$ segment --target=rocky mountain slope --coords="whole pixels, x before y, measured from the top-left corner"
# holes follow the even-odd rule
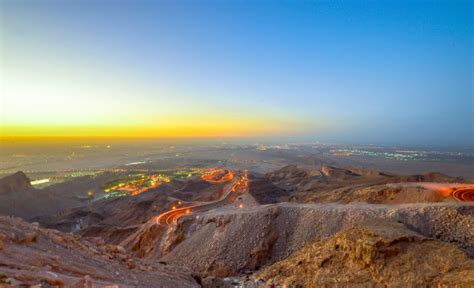
[[[432,237],[444,242],[453,243],[470,255],[474,255],[474,236],[471,229],[465,227],[474,227],[473,211],[470,206],[460,206],[456,203],[449,203],[434,205],[415,204],[409,205],[377,205],[299,204],[281,203],[283,204],[266,205],[245,209],[231,208],[200,215],[198,218],[184,217],[166,230],[159,226],[148,223],[148,227],[135,237],[133,244],[126,247],[150,263],[161,261],[188,268],[203,276],[223,277],[239,275],[246,271],[250,273],[287,257],[311,241],[326,238],[361,221],[376,218],[386,221],[399,221],[426,237]]]
[[[304,168],[293,165],[289,165],[270,173],[266,173],[265,178],[275,186],[286,191],[290,191],[286,198],[293,202],[304,203],[322,203],[349,203],[356,202],[398,204],[404,203],[437,202],[446,200],[439,193],[418,187],[406,187],[395,183],[417,183],[432,182],[455,183],[464,183],[464,179],[451,177],[438,173],[429,173],[421,175],[404,176],[392,175],[380,172],[358,168],[349,169],[323,165],[319,168]],[[276,199],[284,199],[277,194]]]
[[[16,173],[5,177],[1,179],[0,180],[0,195],[5,195],[16,192],[29,190],[34,188],[30,185],[30,181],[29,178],[22,172],[20,171]]]
[[[30,183],[30,179],[22,172],[18,172],[0,179],[0,214],[17,216],[26,219],[31,219],[36,216],[49,214],[58,212],[70,207],[80,206],[84,204],[82,201],[69,195],[64,195],[63,191],[42,190],[33,188]]]
[[[140,226],[151,218],[160,214],[168,210],[173,206],[186,205],[187,201],[210,201],[221,195],[223,184],[210,185],[201,180],[181,181],[174,180],[158,187],[137,195],[129,197],[121,197],[113,199],[108,199],[92,202],[85,206],[66,210],[61,213],[55,215],[44,217],[40,217],[35,219],[43,225],[49,228],[53,228],[65,232],[73,232],[83,236],[94,237],[101,237],[109,243],[113,243],[118,244],[136,231]]]
[[[174,267],[157,263],[145,265],[138,259],[131,257],[122,247],[108,244],[99,239],[81,239],[80,237],[62,233],[58,231],[41,228],[36,224],[30,224],[18,218],[0,216],[0,286],[9,285],[19,286],[24,285],[41,285],[37,287],[102,287],[108,285],[120,285],[120,287],[154,287],[158,285],[164,287],[200,287],[190,273]]]
[[[288,201],[289,200],[290,192],[286,190],[276,186],[270,181],[265,177],[253,175],[249,177],[249,194],[260,204],[269,204]]]
[[[318,240],[310,243],[286,259],[276,263],[252,275],[253,283],[249,281],[247,286],[269,287],[271,285],[290,287],[352,286],[417,287],[421,286],[454,287],[472,287],[474,283],[474,260],[470,259],[455,245],[427,238],[409,229],[403,224],[385,221],[368,221],[346,229],[324,240]]]
[[[14,218],[0,217],[0,281],[31,284],[43,283],[83,286],[87,283],[97,285],[120,283],[126,286],[155,287],[157,283],[167,283],[163,286],[192,287],[201,283],[207,288],[225,284],[224,277],[237,277],[248,287],[265,287],[272,285],[294,287],[311,287],[339,285],[381,286],[391,284],[398,286],[417,286],[421,284],[448,286],[469,286],[472,282],[474,247],[474,210],[471,202],[459,202],[443,196],[431,188],[440,186],[436,182],[463,182],[463,180],[435,173],[411,176],[400,176],[354,168],[348,169],[325,165],[303,168],[291,165],[265,175],[249,175],[248,192],[235,197],[236,202],[209,210],[193,211],[169,225],[157,222],[158,215],[175,207],[200,204],[218,199],[224,195],[224,183],[211,183],[195,178],[185,181],[172,181],[137,195],[96,201],[49,215],[33,218],[42,225],[62,231],[49,230]],[[32,188],[26,176],[18,174],[1,187],[6,199],[20,191],[36,196],[43,191]],[[48,201],[54,201],[55,193],[48,193],[35,203],[47,206]]]

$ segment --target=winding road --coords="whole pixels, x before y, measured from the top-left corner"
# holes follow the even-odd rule
[[[459,201],[474,201],[474,188],[472,187],[468,187],[470,188],[462,188],[454,190],[452,193],[453,198],[454,198]]]
[[[224,197],[216,201],[195,205],[177,208],[176,207],[160,215],[156,219],[156,223],[167,226],[177,221],[182,216],[205,212],[234,202],[238,196],[248,191],[248,175],[246,171],[240,175],[237,173],[229,172],[236,176],[231,179],[229,185],[224,193]],[[446,197],[450,196],[459,201],[467,202],[474,201],[474,185],[470,184],[432,183],[416,183],[416,186],[424,186],[429,189],[437,190]],[[409,183],[410,184],[415,185],[415,183]]]
[[[173,209],[164,213],[160,215],[156,218],[156,223],[167,226],[175,222],[181,217],[185,215],[189,215],[197,213],[202,212],[208,211],[231,203],[235,201],[238,196],[246,192],[248,188],[248,179],[247,170],[243,174],[233,178],[230,183],[228,187],[224,197],[216,201],[206,203],[197,205],[193,205],[185,207],[177,208],[173,207]]]
[[[467,202],[474,202],[474,184],[468,183],[450,183],[428,182],[409,182],[407,183],[403,183],[404,185],[417,186],[421,186],[427,189],[437,191],[441,195],[446,198],[453,198],[458,201]]]

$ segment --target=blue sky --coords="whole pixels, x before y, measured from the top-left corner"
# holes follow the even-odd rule
[[[163,133],[174,129],[173,123],[184,122],[176,129],[207,131],[216,130],[213,135],[223,135],[215,123],[221,121],[228,131],[235,129],[237,136],[264,137],[268,135],[275,138],[342,142],[444,145],[474,145],[473,121],[473,9],[471,1],[1,1],[2,68],[2,112],[5,134],[20,126],[30,131],[46,126],[65,125],[135,127],[159,126]],[[23,106],[26,101],[38,104],[29,110]]]

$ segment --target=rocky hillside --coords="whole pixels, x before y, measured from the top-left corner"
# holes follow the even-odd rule
[[[265,175],[249,175],[248,193],[238,194],[234,203],[226,202],[209,210],[193,209],[172,223],[157,221],[160,214],[175,207],[200,204],[222,197],[225,184],[211,184],[199,179],[173,181],[134,196],[100,200],[50,216],[35,218],[40,224],[72,234],[49,230],[11,218],[0,218],[0,247],[18,247],[10,254],[0,251],[0,276],[4,268],[7,281],[14,284],[41,281],[54,284],[58,276],[64,285],[81,285],[92,282],[98,285],[117,283],[131,286],[154,287],[152,283],[166,283],[177,288],[202,284],[206,287],[224,286],[229,285],[227,277],[236,277],[248,287],[266,287],[270,285],[293,287],[313,287],[339,285],[382,286],[389,284],[403,286],[436,285],[469,287],[472,280],[474,249],[474,213],[472,203],[447,199],[432,189],[451,185],[432,183],[439,179],[447,180],[443,175],[431,174],[406,177],[356,169],[346,169],[324,165],[316,169],[290,166]],[[16,255],[27,253],[25,264],[16,264]],[[1,219],[6,219],[4,233],[1,229]],[[38,191],[30,187],[27,191]]]
[[[249,194],[260,204],[268,204],[281,202],[288,201],[290,193],[289,191],[276,186],[270,181],[266,177],[252,176],[249,179]]]
[[[58,191],[42,190],[33,188],[30,183],[30,179],[22,172],[18,172],[14,174],[0,179],[0,214],[16,216],[26,219],[31,219],[36,216],[43,215],[52,214],[70,207],[80,206],[84,204],[78,198],[65,196]]]
[[[1,179],[0,180],[0,195],[5,195],[13,193],[17,193],[29,190],[33,188],[30,183],[30,179],[22,172],[20,171],[16,173],[5,177]]]
[[[396,205],[392,206],[378,205],[338,205],[334,204],[306,205],[288,203],[284,204],[267,205],[246,209],[230,208],[224,212],[211,212],[198,216],[200,218],[184,217],[167,230],[151,222],[134,239],[133,243],[125,246],[148,262],[162,261],[191,269],[203,277],[209,276],[220,277],[235,276],[247,271],[252,272],[289,256],[311,241],[329,237],[361,221],[376,218],[386,221],[399,221],[426,237],[432,237],[444,242],[453,243],[470,255],[474,255],[474,238],[471,229],[465,228],[474,226],[473,210],[466,206],[460,206],[455,203],[446,203],[442,205]]]
[[[0,286],[7,285],[21,286],[40,285],[34,287],[102,287],[108,285],[120,285],[120,287],[154,287],[158,284],[164,287],[200,287],[190,273],[171,266],[158,263],[146,265],[139,260],[131,257],[122,247],[113,245],[106,245],[102,239],[86,239],[52,230],[41,228],[37,225],[28,223],[16,218],[0,216]]]
[[[472,287],[474,283],[474,261],[453,244],[445,243],[427,238],[409,229],[403,224],[385,221],[369,221],[346,229],[329,238],[312,242],[286,259],[272,265],[253,275],[254,282],[249,281],[248,286],[268,287],[272,285],[292,287],[355,286],[368,287],[372,286],[411,287],[430,286],[443,287]]]
[[[416,189],[416,187],[406,187],[402,185],[395,185],[395,183],[428,182],[459,183],[465,182],[463,179],[450,177],[439,173],[429,173],[421,175],[405,176],[390,175],[380,172],[358,168],[352,168],[348,169],[325,165],[322,165],[320,169],[315,169],[303,168],[293,165],[289,165],[270,173],[266,174],[266,179],[278,188],[290,191],[288,198],[291,202],[306,203],[331,203],[335,202],[342,203],[360,202],[371,203],[379,203],[396,204],[407,203],[436,202],[445,201],[444,197],[435,191],[424,189]],[[282,199],[279,192],[275,192],[274,197],[272,193],[266,193],[266,198]]]
[[[82,236],[95,237],[101,237],[109,243],[113,243],[118,244],[136,231],[140,226],[151,218],[160,214],[168,210],[173,206],[186,205],[184,200],[191,201],[210,201],[222,193],[223,184],[218,184],[210,186],[206,182],[192,180],[190,181],[172,181],[138,195],[127,197],[121,197],[113,199],[107,199],[93,202],[81,207],[66,210],[53,216],[41,217],[35,219],[43,225],[49,228],[53,228],[65,232],[73,232]]]

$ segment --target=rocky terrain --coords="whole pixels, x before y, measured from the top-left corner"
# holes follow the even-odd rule
[[[426,237],[430,237],[442,242],[451,243],[468,255],[474,255],[474,240],[472,229],[466,229],[474,226],[473,207],[454,203],[431,205],[419,204],[401,205],[347,205],[331,204],[305,205],[289,204],[264,205],[246,209],[228,209],[224,212],[210,212],[197,218],[184,217],[166,231],[150,222],[146,230],[136,236],[134,244],[127,247],[148,262],[162,261],[191,269],[203,277],[223,277],[239,275],[246,272],[250,273],[289,256],[311,241],[329,237],[359,222],[375,218],[385,221],[397,221]]]
[[[31,219],[36,216],[52,214],[63,210],[67,208],[84,205],[83,201],[82,201],[73,195],[61,193],[62,191],[51,189],[36,189],[31,186],[29,178],[22,172],[18,172],[0,179],[0,214],[18,216],[27,219]]]
[[[275,185],[265,177],[259,176],[251,176],[249,180],[250,180],[249,188],[249,194],[260,204],[268,204],[288,201],[290,196],[290,191],[286,190]]]
[[[178,202],[184,205],[189,201],[211,201],[220,196],[222,192],[222,184],[210,185],[204,181],[194,179],[189,181],[180,181],[174,180],[158,187],[132,197],[122,197],[111,199],[106,199],[93,202],[86,206],[65,210],[61,213],[49,216],[35,218],[36,221],[49,228],[53,228],[65,232],[73,232],[84,236],[93,237],[97,236],[101,237],[109,243],[113,243],[118,244],[130,235],[134,233],[140,226],[151,218],[168,210],[174,205],[178,205]]]
[[[431,203],[447,200],[436,191],[430,190],[420,186],[414,186],[398,185],[402,183],[426,183],[430,182],[451,183],[470,183],[461,178],[451,177],[438,173],[430,173],[419,175],[406,176],[392,175],[380,172],[358,168],[345,169],[326,165],[312,168],[304,168],[293,165],[289,165],[265,175],[265,179],[277,187],[289,192],[286,197],[277,196],[278,201],[288,199],[293,202],[304,203],[351,203],[356,202],[393,204],[412,203]]]
[[[343,168],[317,163],[317,165],[300,167],[291,165],[267,174],[249,174],[248,190],[217,207],[182,216],[175,222],[163,224],[157,220],[160,214],[172,209],[214,201],[231,194],[225,182],[204,180],[198,177],[171,181],[137,195],[72,204],[69,199],[78,200],[60,193],[67,185],[50,189],[34,189],[21,171],[0,181],[0,207],[3,214],[22,216],[35,224],[11,217],[0,217],[0,283],[12,285],[60,285],[83,287],[107,285],[155,287],[157,282],[164,287],[226,287],[233,284],[248,287],[281,287],[358,286],[472,286],[474,269],[474,207],[472,202],[458,202],[438,188],[456,184],[470,185],[469,181],[436,173],[408,176],[393,175],[360,168]],[[21,213],[11,207],[20,207]]]
[[[192,276],[190,272],[174,267],[157,263],[145,265],[139,259],[131,257],[123,247],[107,244],[102,239],[82,239],[81,237],[39,227],[38,224],[30,224],[18,218],[0,216],[0,287],[39,285],[33,287],[101,287],[113,285],[119,285],[123,287],[156,287],[156,285],[164,287],[199,287],[198,283]]]
[[[268,267],[252,275],[253,281],[247,281],[247,287],[266,287],[273,285],[288,287],[355,286],[415,287],[426,286],[449,287],[472,287],[474,283],[474,261],[468,257],[455,245],[434,240],[426,237],[409,229],[404,225],[396,222],[382,221],[367,221],[346,229],[328,238],[311,242],[289,257]]]

